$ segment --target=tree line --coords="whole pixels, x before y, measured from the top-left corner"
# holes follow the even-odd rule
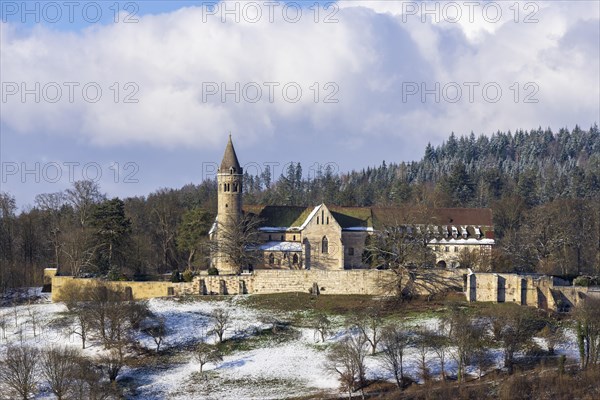
[[[577,126],[571,131],[561,128],[557,133],[539,128],[528,131],[498,132],[490,136],[451,136],[440,146],[427,145],[424,156],[420,161],[396,164],[383,162],[380,166],[347,173],[338,173],[331,164],[307,177],[299,163],[290,163],[282,176],[274,177],[268,168],[256,175],[244,173],[244,204],[312,206],[321,203],[346,206],[492,207],[497,244],[489,269],[497,271],[541,272],[569,276],[600,273],[600,132],[595,125],[586,131]],[[127,278],[145,279],[175,270],[206,268],[208,264],[207,234],[216,214],[217,184],[213,178],[196,185],[190,184],[178,189],[162,188],[148,195],[121,199],[107,197],[95,182],[79,181],[63,192],[38,194],[32,206],[17,207],[16,200],[10,193],[0,192],[0,290],[10,287],[40,285],[44,267],[58,267],[61,273],[76,275],[86,273],[106,275],[113,279]]]

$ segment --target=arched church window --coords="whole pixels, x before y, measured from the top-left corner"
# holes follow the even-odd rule
[[[322,239],[322,252],[323,254],[327,254],[328,252],[328,239],[324,236]]]
[[[318,225],[319,223],[319,217],[317,216],[316,224]]]
[[[293,264],[298,264],[299,260],[298,255],[296,254],[294,254],[292,260]]]
[[[234,183],[233,188],[233,192],[237,192],[238,191],[238,187],[237,183]]]

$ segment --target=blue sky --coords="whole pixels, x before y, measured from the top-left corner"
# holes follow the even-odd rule
[[[555,130],[580,124],[585,128],[600,121],[600,14],[598,1],[556,2],[496,2],[469,3],[457,2],[346,1],[313,6],[314,2],[250,2],[216,3],[171,1],[115,2],[75,2],[71,9],[63,2],[27,2],[31,14],[22,9],[23,2],[2,2],[0,32],[0,70],[2,85],[0,104],[0,154],[2,165],[1,190],[14,194],[20,206],[32,205],[35,194],[65,190],[73,179],[95,178],[110,196],[145,195],[161,187],[180,187],[188,182],[199,183],[219,160],[230,131],[242,164],[258,166],[273,165],[278,176],[288,161],[301,161],[307,172],[311,166],[333,164],[342,172],[381,163],[421,159],[426,143],[440,144],[450,134],[490,134],[496,131],[550,127]]]

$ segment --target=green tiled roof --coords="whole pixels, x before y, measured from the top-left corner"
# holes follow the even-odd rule
[[[244,211],[255,215],[262,220],[261,225],[267,227],[287,227],[300,226],[309,215],[313,208],[306,207],[286,206],[243,206]]]
[[[371,209],[366,207],[339,207],[331,206],[333,207],[328,207],[334,217],[342,228],[359,227],[372,227],[373,225]]]

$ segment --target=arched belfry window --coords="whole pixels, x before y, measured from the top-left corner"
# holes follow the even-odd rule
[[[323,254],[327,254],[328,252],[328,239],[324,236],[322,239],[321,248],[322,246],[322,252]]]

